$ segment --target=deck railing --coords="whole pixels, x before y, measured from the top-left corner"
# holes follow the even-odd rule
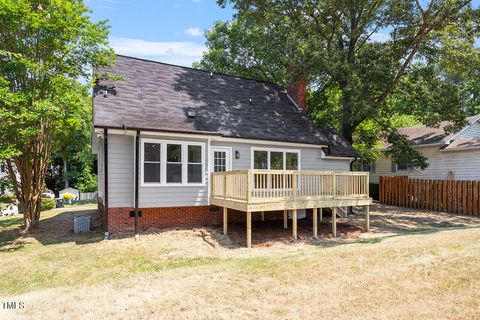
[[[368,173],[362,172],[343,172],[309,171],[271,170],[244,170],[240,171],[232,171],[212,173],[211,186],[211,196],[215,198],[219,198],[253,202],[299,200],[319,198],[337,199],[346,198],[368,198],[369,192],[369,177]]]

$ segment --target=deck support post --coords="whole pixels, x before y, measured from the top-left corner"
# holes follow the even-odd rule
[[[252,213],[251,211],[247,211],[247,228],[246,233],[247,247],[250,248],[251,248],[251,240],[252,222]]]
[[[228,211],[227,207],[223,207],[223,234],[226,235],[227,235],[228,229],[228,216],[227,218]]]
[[[336,237],[337,235],[336,217],[337,212],[337,208],[335,207],[333,207],[332,210],[332,233],[333,237]]]
[[[365,207],[364,205],[364,209],[366,218],[366,231],[369,232],[370,230],[370,220],[369,211],[369,207],[367,204]]]
[[[317,238],[318,234],[318,228],[317,230],[318,225],[317,216],[317,208],[313,208],[313,237],[316,238]]]
[[[261,219],[263,223],[265,221],[264,212],[265,211],[261,211]]]
[[[284,229],[287,229],[288,227],[288,217],[286,208],[283,212],[283,225]]]
[[[292,231],[293,237],[296,241],[297,239],[297,209],[293,209],[292,212]]]
[[[322,222],[323,218],[323,208],[320,208],[319,219],[320,222]]]

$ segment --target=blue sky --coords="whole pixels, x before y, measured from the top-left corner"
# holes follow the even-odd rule
[[[145,0],[141,1],[127,0],[85,0],[86,5],[93,11],[92,17],[94,21],[108,19],[111,27],[110,34],[110,43],[117,53],[127,55],[187,66],[191,66],[192,62],[200,59],[205,48],[204,30],[211,28],[216,20],[228,21],[232,18],[233,10],[229,8],[223,9],[218,6],[215,0]]]
[[[221,8],[216,4],[216,0],[89,0],[84,0],[88,7],[93,10],[92,18],[96,21],[108,19],[111,27],[110,38],[110,43],[117,53],[137,57],[155,60],[180,65],[191,66],[192,62],[201,60],[202,52],[206,50],[205,44],[204,31],[211,28],[216,20],[224,21],[231,20],[234,10],[230,8]],[[388,35],[382,31],[372,37],[378,41],[383,41]],[[473,0],[474,7],[479,6],[480,0]]]

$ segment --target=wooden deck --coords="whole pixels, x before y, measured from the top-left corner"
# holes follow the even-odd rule
[[[369,197],[369,173],[358,172],[297,171],[272,170],[243,170],[212,173],[211,181],[210,204],[224,207],[224,233],[227,233],[227,208],[246,212],[247,218],[247,246],[251,246],[251,212],[258,212],[284,210],[284,225],[287,226],[287,210],[292,210],[292,226],[293,238],[297,237],[296,223],[297,209],[313,208],[314,237],[316,237],[318,209],[331,208],[333,213],[332,218],[332,232],[336,237],[336,214],[337,208],[353,206],[364,206],[366,214],[366,229],[369,229],[368,207],[372,201]]]

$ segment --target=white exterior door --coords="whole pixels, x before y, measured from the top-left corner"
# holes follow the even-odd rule
[[[228,147],[211,147],[210,162],[211,166],[210,171],[212,172],[216,172],[231,171],[231,157],[232,149]]]

